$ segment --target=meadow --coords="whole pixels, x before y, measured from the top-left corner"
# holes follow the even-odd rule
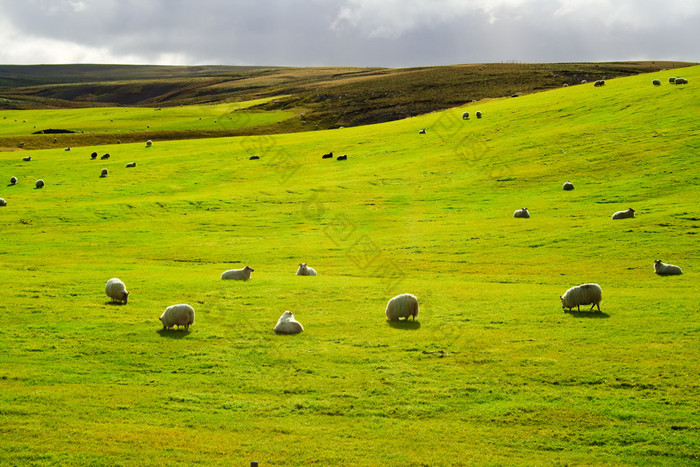
[[[696,465],[700,459],[698,268],[700,113],[700,66],[675,71],[690,80],[686,86],[668,85],[669,71],[609,80],[600,88],[590,83],[507,99],[496,99],[388,123],[316,132],[174,141],[98,146],[0,152],[0,195],[8,204],[0,209],[3,330],[0,334],[0,464],[185,464],[244,465],[255,459],[262,465],[460,465],[467,464]],[[563,312],[558,298],[568,287],[593,281],[603,286],[602,312]],[[383,313],[388,298],[407,291],[419,297],[421,309],[416,321],[388,323]],[[198,313],[189,331],[162,330],[158,318],[166,306],[188,302]],[[291,310],[306,329],[297,336],[277,336],[271,331],[283,310]],[[103,290],[110,277],[121,277],[131,293],[127,306],[110,303]],[[249,282],[220,281],[221,271],[248,265],[256,269]],[[682,276],[660,277],[652,272],[655,258],[684,267]],[[317,277],[294,276],[299,262],[306,262],[320,273]],[[634,207],[637,218],[612,222],[613,211]],[[320,159],[328,151],[349,156],[346,161]],[[512,212],[525,206],[532,218],[513,219]],[[113,155],[108,161],[90,161],[92,151]],[[576,187],[569,193],[560,188],[567,179]],[[45,189],[33,188],[38,177],[46,181]],[[12,132],[1,119],[0,132]]]

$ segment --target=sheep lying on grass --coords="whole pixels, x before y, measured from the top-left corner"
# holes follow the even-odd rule
[[[654,265],[654,270],[656,274],[661,275],[678,275],[682,274],[682,270],[680,266],[665,263],[660,260],[655,260]]]
[[[236,269],[224,271],[221,275],[221,279],[228,280],[249,280],[254,269],[253,269],[248,266],[243,267],[245,268],[240,269]]]
[[[568,289],[560,298],[563,309],[568,308],[570,312],[573,307],[577,307],[577,310],[580,311],[580,305],[592,305],[590,310],[597,306],[599,312],[601,311],[599,304],[602,299],[602,289],[598,284],[592,283],[588,283],[577,286]]]
[[[40,179],[35,182],[35,187],[38,189],[43,188],[45,186],[45,182],[41,179]]]
[[[341,160],[347,160],[347,155],[340,155],[342,156],[338,156],[336,159],[340,161]]]
[[[654,79],[652,82],[653,85],[655,86],[659,86],[661,85],[661,81],[658,79]]]
[[[530,214],[527,208],[523,208],[518,210],[514,211],[513,217],[516,218],[530,218]]]
[[[570,191],[574,189],[574,185],[569,181],[567,181],[563,184],[562,189],[566,191]]]
[[[284,311],[274,328],[274,332],[278,334],[296,334],[300,333],[304,331],[303,326],[299,322],[295,320],[294,315],[289,311]]]
[[[408,320],[409,316],[412,316],[414,321],[419,312],[419,306],[417,298],[411,294],[406,293],[393,297],[387,304],[385,313],[388,320],[392,321],[396,321],[403,317]]]
[[[131,163],[127,163],[125,167],[127,168],[131,168],[136,167],[136,162],[129,162]]]
[[[424,128],[418,131],[420,132],[417,133],[422,134],[426,134],[426,129]]]
[[[315,276],[317,275],[316,271],[312,268],[308,267],[306,263],[300,263],[296,274],[298,276]]]
[[[179,326],[184,326],[185,331],[187,331],[190,325],[194,324],[195,320],[195,311],[189,304],[178,304],[167,307],[159,319],[163,325],[163,329],[168,329],[176,325],[179,331]]]
[[[622,211],[618,211],[613,214],[612,217],[613,220],[622,219],[633,218],[635,217],[635,213],[634,209],[630,208],[628,210]]]
[[[105,287],[105,291],[106,295],[112,299],[112,301],[117,301],[127,303],[129,293],[126,289],[125,285],[120,279],[116,278],[112,278],[107,281]]]
[[[249,160],[257,160],[261,158],[257,155],[254,155],[249,157]]]
[[[25,156],[27,157],[23,157],[23,161],[31,161],[32,159],[32,157],[30,156]]]
[[[333,152],[331,152],[326,154],[325,154],[321,157],[324,159],[328,159],[333,158]]]

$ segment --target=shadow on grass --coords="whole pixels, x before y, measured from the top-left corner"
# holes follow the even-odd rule
[[[161,328],[157,332],[160,336],[173,339],[182,339],[192,333],[189,330],[185,331],[184,328],[178,330],[174,328],[172,329],[166,329]]]
[[[415,330],[419,329],[421,325],[419,321],[413,321],[405,320],[393,321],[387,320],[388,325],[393,328],[397,329],[410,330]]]
[[[126,304],[122,302],[115,301],[109,300],[104,303],[105,305],[114,306],[126,306]]]
[[[572,311],[565,310],[564,313],[568,314],[575,318],[589,318],[602,319],[606,319],[610,317],[607,313],[595,311],[576,311],[572,310]]]

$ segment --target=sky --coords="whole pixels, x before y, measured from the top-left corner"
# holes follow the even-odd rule
[[[700,0],[282,0],[0,0],[0,64],[44,64],[89,63],[178,65],[345,66],[405,67],[469,63],[658,60],[700,61]]]

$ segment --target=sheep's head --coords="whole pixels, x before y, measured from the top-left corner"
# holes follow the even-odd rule
[[[293,313],[290,311],[284,311],[281,318],[284,321],[289,321],[294,319]]]
[[[636,212],[635,211],[633,208],[629,208],[628,211],[632,213]]]
[[[253,272],[254,272],[254,269],[250,268],[249,266],[245,266],[244,270],[246,271]]]
[[[122,299],[126,305],[128,298],[129,292],[127,291],[122,294]]]

